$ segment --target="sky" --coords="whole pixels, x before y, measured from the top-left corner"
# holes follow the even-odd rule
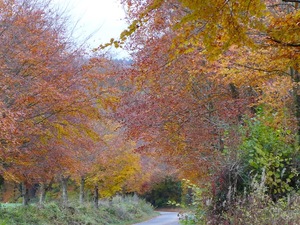
[[[70,26],[74,26],[78,22],[76,26],[76,30],[74,34],[76,39],[80,40],[78,41],[84,40],[91,34],[93,34],[92,38],[87,42],[92,48],[97,47],[101,44],[109,42],[110,39],[113,38],[117,39],[122,31],[128,27],[124,19],[125,15],[124,11],[122,7],[118,2],[118,0],[54,0],[54,2],[58,7],[62,9],[66,9],[67,14],[70,16],[71,22]],[[120,58],[127,57],[127,55],[124,51],[120,50],[114,50],[112,55],[116,55],[116,58]]]

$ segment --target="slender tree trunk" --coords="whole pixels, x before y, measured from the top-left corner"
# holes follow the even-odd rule
[[[292,80],[295,84],[293,90],[294,96],[295,112],[295,116],[297,120],[297,129],[298,139],[298,143],[300,143],[300,108],[300,87],[298,83],[300,82],[300,75],[298,71],[293,68],[291,68],[290,71],[292,79]]]
[[[94,206],[97,210],[99,207],[99,194],[98,185],[95,185],[94,190]]]
[[[68,179],[69,181],[69,176],[67,177],[62,176],[61,179],[62,196],[62,201],[63,205],[67,205],[68,203],[68,198],[67,185]]]
[[[53,182],[54,182],[54,178],[52,178],[49,183],[48,185],[46,181],[45,182],[41,182],[40,185],[40,189],[39,204],[42,205],[44,204],[46,196],[46,193],[50,190],[51,190]]]
[[[0,175],[0,191],[1,195],[0,198],[0,202],[3,201],[3,193],[5,193],[6,189],[6,185],[5,187],[4,182],[5,182],[3,177]]]
[[[230,83],[229,86],[232,98],[235,100],[239,99],[240,97],[239,89],[232,83]],[[240,109],[238,109],[239,111],[239,115],[238,113],[237,118],[238,122],[241,122],[242,120],[242,112],[241,114]]]
[[[84,202],[84,193],[85,189],[84,191],[85,181],[85,177],[83,176],[81,176],[80,185],[80,193],[79,200],[80,204],[83,204]]]
[[[46,187],[45,183],[41,183],[40,186],[40,191],[39,204],[42,205],[44,204],[46,196]]]
[[[29,194],[29,190],[28,186],[26,182],[23,182],[22,185],[22,192],[23,202],[23,206],[28,206],[29,204],[29,199],[30,201]]]

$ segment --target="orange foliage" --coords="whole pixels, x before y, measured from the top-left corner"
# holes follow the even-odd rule
[[[157,156],[158,158],[167,157],[171,163],[179,168],[184,176],[190,179],[209,178],[223,160],[223,150],[227,148],[235,149],[239,143],[237,128],[245,114],[250,115],[257,104],[265,104],[270,111],[278,116],[277,122],[283,123],[293,130],[300,130],[299,91],[299,41],[298,29],[299,11],[294,3],[283,3],[277,0],[259,1],[183,1],[179,0],[169,1],[154,0],[142,1],[123,0],[122,2],[127,8],[130,25],[128,30],[119,37],[121,41],[131,36],[125,48],[133,51],[133,62],[131,68],[124,72],[130,79],[129,92],[124,94],[118,115],[128,130],[128,135],[141,142],[140,152]],[[294,126],[297,119],[298,125]]]

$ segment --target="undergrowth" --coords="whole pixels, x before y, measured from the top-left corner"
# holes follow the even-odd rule
[[[180,215],[180,224],[185,225],[204,225],[208,224],[219,225],[254,225],[258,224],[269,225],[300,225],[300,194],[296,192],[291,192],[286,196],[274,201],[268,193],[264,179],[260,182],[256,182],[254,179],[251,185],[251,191],[245,195],[237,196],[229,203],[225,200],[222,204],[227,205],[222,212],[216,213],[216,206],[210,201],[206,199],[202,192],[194,191],[194,197],[197,201],[194,201],[194,208],[190,208],[191,212],[186,212]],[[195,186],[194,189],[200,189]]]
[[[147,219],[155,214],[152,206],[145,201],[135,196],[129,197],[122,197],[118,196],[110,200],[104,201],[100,201],[100,205],[99,209],[95,209],[92,204],[79,205],[71,202],[67,207],[65,207],[55,202],[51,202],[46,204],[42,207],[35,205],[31,205],[26,207],[20,206],[10,207],[0,206],[0,225],[37,225],[35,224],[44,225],[84,225],[114,225],[121,224],[119,225],[131,224],[142,220]]]

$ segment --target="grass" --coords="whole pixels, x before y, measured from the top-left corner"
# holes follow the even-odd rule
[[[1,207],[4,208],[13,208],[23,205],[20,203],[0,203],[0,209]]]
[[[5,204],[8,207],[0,207],[0,225],[37,225],[35,224],[44,225],[94,225],[94,224],[101,225],[127,225],[146,220],[156,215],[152,206],[143,200],[136,197],[121,197],[117,196],[110,201],[101,201],[99,209],[95,209],[91,204],[79,205],[71,203],[68,207],[64,207],[57,203],[53,202],[44,205],[42,208],[36,205],[32,205],[25,207],[17,205]]]

